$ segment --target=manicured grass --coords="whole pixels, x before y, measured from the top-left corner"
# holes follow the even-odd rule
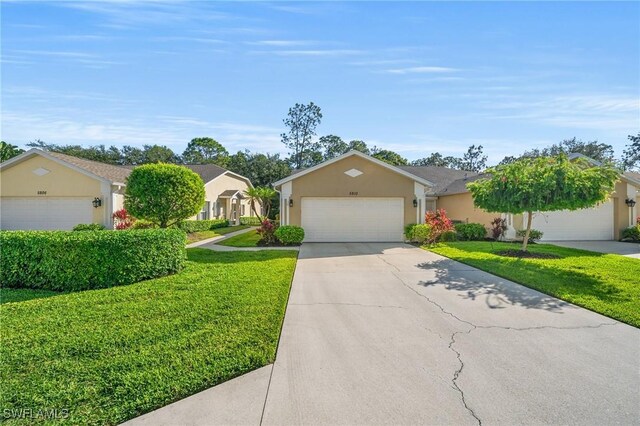
[[[249,225],[240,225],[236,226],[224,227],[212,230],[190,233],[187,234],[187,244],[218,236],[248,228],[251,226]]]
[[[44,298],[64,294],[64,293],[47,290],[22,289],[6,288],[0,288],[0,304],[25,301],[33,299]]]
[[[257,242],[262,238],[255,230],[238,235],[229,238],[221,241],[217,244],[219,245],[235,247],[257,247]]]
[[[559,259],[522,259],[499,256],[493,253],[500,250],[519,248],[517,245],[506,243],[474,242],[452,242],[438,245],[427,249],[439,254],[494,274],[629,324],[640,328],[640,260],[613,254],[603,254],[545,244],[529,245],[529,251],[557,255]]]
[[[113,288],[64,294],[54,297],[0,305],[0,344],[0,408],[5,409],[69,409],[68,424],[116,424],[167,404],[267,364],[273,362],[296,260],[296,253],[291,251],[218,252],[202,249],[189,249],[187,265],[183,271],[175,275]],[[20,419],[19,423],[29,423],[31,419]]]

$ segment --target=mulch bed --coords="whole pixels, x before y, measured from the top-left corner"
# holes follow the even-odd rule
[[[502,256],[520,258],[555,259],[562,258],[559,256],[554,254],[546,253],[539,253],[519,250],[513,249],[506,250],[500,250],[493,253]]]
[[[280,242],[281,241],[276,241],[270,244],[265,243],[265,241],[261,239],[256,244],[257,246],[262,247],[293,247],[302,245],[300,244],[290,244],[286,245]]]

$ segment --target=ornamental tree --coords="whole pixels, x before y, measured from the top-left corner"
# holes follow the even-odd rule
[[[267,187],[256,187],[247,189],[244,193],[249,200],[250,206],[253,211],[258,218],[262,220],[266,220],[269,216],[272,205],[273,198],[278,194],[274,189]],[[264,216],[260,215],[257,210],[256,205],[261,205]]]
[[[197,214],[201,209],[205,200],[204,184],[200,176],[185,167],[169,164],[160,163],[158,164],[148,164],[134,168],[127,180],[127,185],[125,193],[125,209],[134,217],[157,223],[162,229],[167,227]]]
[[[510,164],[496,166],[487,170],[490,177],[469,183],[467,187],[471,192],[475,205],[489,212],[519,214],[528,213],[526,233],[523,239],[522,250],[526,251],[534,212],[565,210],[574,210],[591,207],[606,200],[619,177],[619,171],[609,164],[594,166],[584,159],[569,160],[565,154],[554,157],[526,158]]]

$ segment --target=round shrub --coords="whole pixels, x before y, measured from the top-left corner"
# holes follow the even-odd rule
[[[622,231],[622,239],[626,241],[640,241],[640,224],[627,228]]]
[[[543,232],[535,229],[531,229],[530,232],[528,242],[531,243],[540,240],[543,236]],[[526,229],[522,229],[524,230],[518,230],[515,235],[523,240],[526,234]]]
[[[303,228],[298,226],[289,225],[285,225],[277,228],[275,232],[276,237],[282,244],[287,245],[297,245],[301,244],[304,238],[305,234]]]
[[[97,231],[104,230],[106,229],[104,225],[96,223],[92,223],[90,224],[79,224],[73,227],[73,231]]]
[[[161,228],[165,228],[177,222],[184,220],[197,214],[204,204],[205,198],[204,183],[198,174],[185,167],[169,164],[144,164],[133,169],[127,180],[127,186],[125,192],[125,209],[134,217],[158,223]]]
[[[432,233],[432,226],[427,224],[418,224],[412,227],[411,241],[416,243],[423,244],[430,240]]]
[[[404,233],[405,239],[409,241],[413,241],[413,230],[416,225],[417,224],[409,224],[404,227]]]
[[[477,223],[463,223],[454,225],[458,240],[465,240],[469,241],[474,240],[482,240],[485,238],[487,231],[483,224]]]

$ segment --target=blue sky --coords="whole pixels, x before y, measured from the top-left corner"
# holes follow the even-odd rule
[[[233,152],[240,150],[287,153],[280,141],[282,120],[293,103],[314,101],[325,115],[317,134],[334,134],[398,152],[412,160],[437,151],[447,155],[460,155],[471,144],[482,144],[493,163],[509,155],[569,138],[596,139],[613,145],[619,155],[627,142],[626,136],[640,131],[640,3],[589,2],[517,3],[410,2],[405,3],[183,2],[22,2],[2,1],[2,139],[19,146],[38,138],[50,143],[126,145],[165,144],[180,154],[191,137],[212,136]]]

